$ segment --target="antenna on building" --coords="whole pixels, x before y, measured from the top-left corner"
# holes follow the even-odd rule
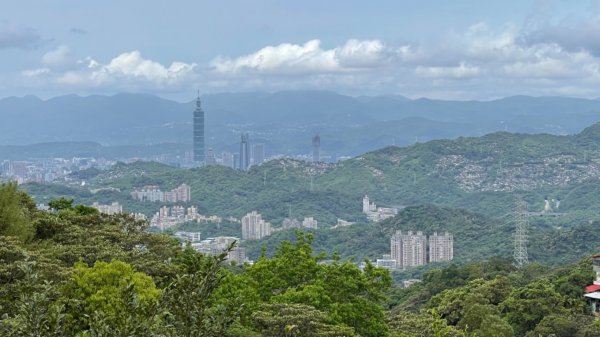
[[[518,268],[528,264],[527,239],[528,222],[528,218],[527,205],[522,199],[517,202],[517,209],[515,215],[515,228],[514,251],[514,265]]]

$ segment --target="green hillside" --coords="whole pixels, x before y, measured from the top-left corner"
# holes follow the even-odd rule
[[[560,216],[531,216],[530,255],[534,260],[552,264],[571,261],[598,248],[600,241],[593,232],[593,225],[600,221],[600,128],[598,123],[575,136],[536,135],[497,133],[475,138],[428,142],[404,148],[389,147],[334,164],[310,163],[288,159],[272,160],[245,173],[220,166],[212,166],[188,170],[149,162],[121,163],[106,171],[91,170],[77,173],[61,184],[44,185],[31,184],[24,186],[40,203],[63,196],[74,198],[77,203],[90,204],[95,201],[106,203],[117,201],[123,204],[125,212],[142,212],[151,216],[162,204],[133,202],[129,192],[146,185],[156,185],[167,191],[183,183],[191,185],[192,201],[184,205],[196,205],[202,214],[240,217],[256,209],[277,228],[288,215],[298,219],[311,216],[318,220],[320,229],[315,232],[315,246],[318,251],[336,252],[345,258],[376,258],[389,251],[389,238],[394,229],[450,232],[455,235],[456,261],[463,262],[495,256],[510,256],[512,245],[510,216],[518,198],[527,201],[531,212],[541,212],[544,198],[561,199],[560,208],[552,211]],[[408,207],[394,219],[370,225],[361,210],[361,199],[366,193],[380,206]],[[294,232],[279,232],[261,242],[247,244],[251,256],[257,258],[263,242],[271,252],[281,240],[292,237]],[[357,222],[355,226],[329,231],[338,218]],[[203,227],[198,230],[218,236],[219,229]],[[227,233],[235,234],[235,228],[230,228]]]

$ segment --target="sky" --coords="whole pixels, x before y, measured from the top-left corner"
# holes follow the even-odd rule
[[[91,1],[71,0],[3,1],[0,13],[0,97],[34,95],[45,98],[72,93],[82,95],[130,92],[153,94],[182,101],[190,101],[198,88],[202,93],[295,90],[328,90],[356,96],[397,94],[409,97],[460,100],[489,100],[512,95],[600,97],[600,1],[578,0],[533,1],[429,0],[414,1],[392,0],[304,0],[300,1],[258,0],[181,1],[115,0]]]

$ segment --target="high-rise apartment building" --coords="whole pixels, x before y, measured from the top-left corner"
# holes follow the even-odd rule
[[[132,198],[137,201],[158,202],[189,202],[191,199],[191,191],[190,186],[184,183],[178,187],[170,191],[163,192],[156,186],[146,186],[140,190],[137,189],[132,192],[131,193]]]
[[[447,232],[443,235],[439,235],[435,231],[434,234],[429,236],[429,262],[433,262],[450,261],[453,259],[453,236]]]
[[[249,134],[247,133],[242,133],[241,138],[240,145],[239,160],[239,164],[238,168],[243,171],[245,171],[249,169],[250,165],[250,151]]]
[[[252,153],[251,160],[253,165],[260,165],[264,162],[265,158],[265,145],[262,143],[257,143],[252,145]]]
[[[196,164],[203,165],[205,162],[205,137],[204,112],[201,107],[200,96],[198,92],[198,96],[196,102],[196,108],[193,114],[193,141],[194,161]]]
[[[312,217],[305,217],[302,223],[302,227],[306,228],[310,228],[317,229],[318,227],[318,221]]]
[[[401,231],[397,231],[391,238],[391,257],[397,261],[397,267],[403,269],[410,267],[425,265],[427,262],[427,250],[426,252],[427,241],[426,236],[420,231],[415,233],[408,231],[405,235]]]
[[[253,240],[260,239],[271,234],[271,224],[262,219],[262,215],[254,211],[244,216],[241,220],[242,232],[242,240]]]

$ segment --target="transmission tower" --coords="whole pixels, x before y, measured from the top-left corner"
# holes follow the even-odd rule
[[[527,242],[528,218],[527,205],[524,201],[518,201],[517,206],[515,217],[515,230],[514,253],[514,264],[518,269],[528,263]]]

